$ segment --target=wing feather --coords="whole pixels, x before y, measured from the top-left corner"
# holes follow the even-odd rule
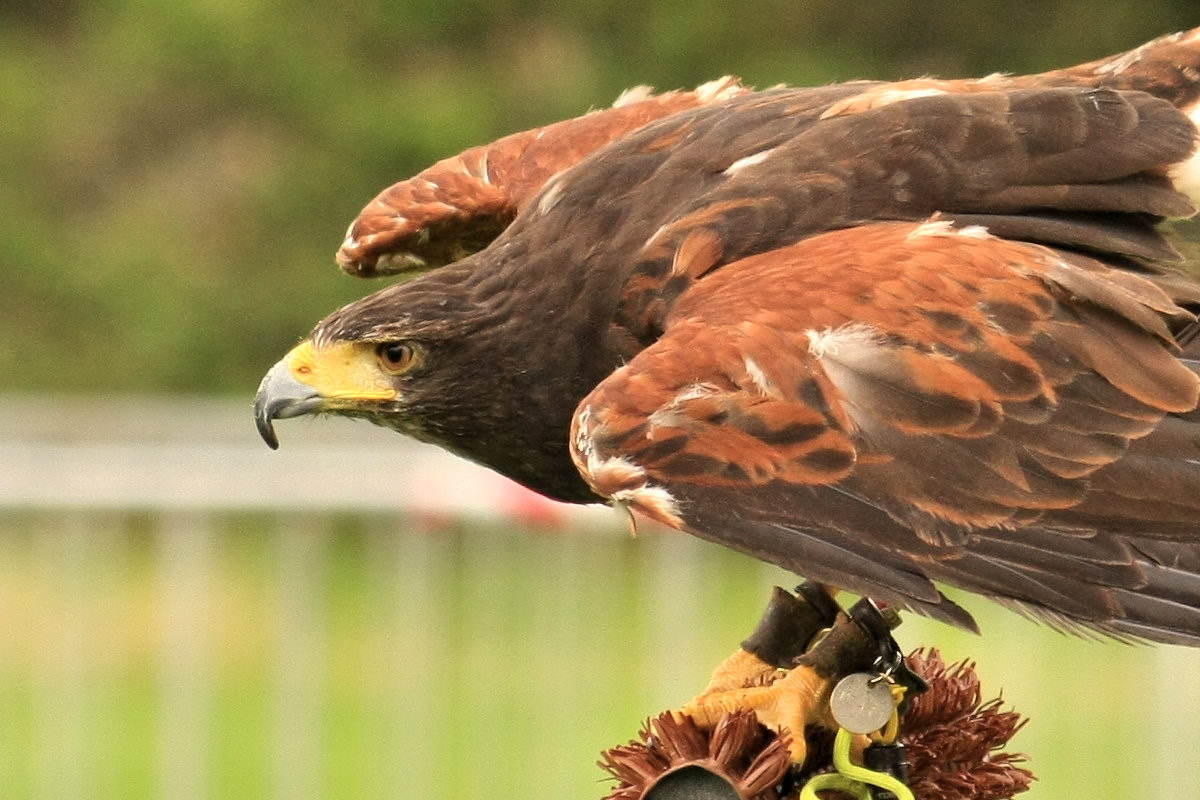
[[[1168,460],[1157,453],[1195,452],[1200,423],[1187,415],[1196,409],[1200,380],[1176,348],[1172,333],[1192,317],[1153,276],[1121,272],[1087,256],[965,232],[936,223],[882,223],[829,233],[722,267],[699,282],[675,304],[662,337],[599,385],[579,406],[573,437],[575,461],[588,481],[609,460],[632,466],[618,499],[638,508],[640,491],[670,496],[677,526],[809,575],[964,625],[964,617],[928,583],[937,579],[1005,600],[1060,623],[1069,618],[1116,636],[1136,633],[1176,642],[1200,635],[1200,597],[1200,579],[1190,574],[1200,533],[1200,459]]]
[[[1195,127],[1170,103],[1145,93],[1090,87],[1013,88],[999,81],[969,92],[941,91],[827,116],[776,114],[763,120],[763,110],[786,105],[793,96],[786,90],[744,98],[720,109],[722,120],[709,122],[701,109],[689,122],[705,132],[658,166],[659,171],[694,176],[653,205],[670,211],[651,238],[625,243],[638,257],[618,311],[618,320],[647,343],[660,333],[671,304],[703,271],[681,276],[669,268],[691,237],[701,230],[718,258],[705,265],[708,270],[826,231],[876,219],[922,220],[939,211],[948,219],[982,222],[1002,236],[1147,258],[1178,258],[1151,222],[1160,215],[1185,216],[1195,211],[1192,203],[1158,172],[1162,165],[1184,160],[1194,149]],[[605,155],[617,158],[637,150],[658,125],[618,141]],[[763,156],[731,176],[721,171],[723,163],[756,155]],[[667,188],[651,182],[637,194]],[[832,94],[824,109],[847,99]],[[711,163],[695,163],[703,153]]]
[[[375,197],[353,221],[336,259],[345,272],[363,277],[424,271],[459,259],[486,246],[509,225],[519,212],[556,174],[577,163],[602,146],[657,119],[703,105],[723,101],[751,91],[732,78],[723,78],[689,91],[652,95],[646,86],[624,93],[611,108],[508,136],[441,161],[412,178],[394,184]]]

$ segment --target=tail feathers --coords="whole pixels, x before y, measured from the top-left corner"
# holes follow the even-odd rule
[[[1146,640],[1166,644],[1172,644],[1195,647],[1200,646],[1200,634],[1183,630],[1170,630],[1128,619],[1115,620],[1108,626],[1109,630],[1103,632],[1119,640],[1128,641]]]
[[[1010,532],[1021,538],[1042,542],[1041,547],[1012,546],[998,533],[996,539],[986,541],[953,569],[966,574],[945,576],[954,582],[971,581],[975,589],[1022,613],[1061,630],[1082,635],[1099,634],[1125,640],[1147,640],[1165,643],[1200,646],[1200,550],[1194,542],[1135,540],[1100,534],[1090,539],[1042,529]],[[1082,551],[1095,543],[1097,552],[1092,558],[1060,553],[1054,547],[1065,542],[1072,544],[1069,550]],[[1125,561],[1113,563],[1113,545],[1123,549]]]
[[[1121,614],[1100,627],[1121,634],[1172,644],[1200,645],[1200,575],[1151,566],[1147,568],[1147,585],[1139,590],[1113,589],[1113,597],[1120,606]]]
[[[1146,584],[1135,591],[1123,588],[1113,589],[1113,595],[1122,613],[1109,622],[1108,628],[1118,633],[1159,642],[1200,646],[1200,548],[1196,544],[1154,541],[1138,543],[1135,548],[1149,560],[1139,562],[1146,575]]]

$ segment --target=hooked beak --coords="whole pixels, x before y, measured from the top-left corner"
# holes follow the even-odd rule
[[[294,376],[289,360],[285,358],[277,363],[266,373],[257,392],[254,410],[257,430],[270,449],[278,449],[279,443],[273,424],[273,420],[299,416],[319,410],[324,402],[322,395],[313,387],[297,380]]]
[[[326,343],[318,347],[311,339],[301,342],[267,372],[260,385],[255,402],[256,427],[264,440],[273,450],[279,446],[272,421],[318,412],[352,413],[366,409],[377,409],[380,404],[395,401],[399,394],[390,377],[381,371],[373,344],[342,341]]]

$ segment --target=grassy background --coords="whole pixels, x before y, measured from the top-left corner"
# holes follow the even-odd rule
[[[692,538],[649,531],[632,540],[618,526],[572,532],[509,526],[448,524],[387,516],[220,514],[20,514],[0,517],[0,794],[6,798],[300,798],[601,797],[607,785],[595,762],[601,750],[632,738],[645,716],[686,701],[753,625],[771,582],[789,583],[786,575]],[[1077,640],[1036,626],[976,598],[964,599],[986,630],[982,639],[911,617],[898,633],[905,648],[936,643],[951,659],[977,659],[986,697],[1000,695],[1033,720],[1012,746],[1033,756],[1034,798],[1189,797],[1200,791],[1200,766],[1194,757],[1194,711],[1200,701],[1200,653],[1179,648],[1134,647]]]

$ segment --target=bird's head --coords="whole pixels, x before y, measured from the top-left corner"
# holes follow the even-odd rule
[[[254,408],[258,431],[269,446],[278,447],[274,420],[324,413],[364,419],[444,448],[489,467],[548,496],[584,503],[596,499],[571,464],[567,445],[570,420],[577,402],[599,378],[573,366],[589,340],[555,330],[561,337],[544,335],[545,315],[527,313],[515,302],[508,281],[483,281],[482,288],[463,278],[468,268],[451,265],[369,296],[332,313],[267,372],[259,387]]]
[[[273,420],[317,413],[330,413],[371,418],[379,421],[385,418],[400,421],[420,390],[415,374],[419,373],[425,357],[425,348],[418,341],[399,338],[388,340],[345,340],[323,341],[315,335],[296,346],[267,372],[260,385],[255,402],[255,416],[259,433],[271,448],[278,448],[278,441],[273,424]]]
[[[260,385],[255,404],[256,423],[261,436],[272,449],[278,446],[273,420],[312,414],[328,414],[364,418],[419,438],[443,443],[431,428],[468,400],[461,395],[477,381],[487,380],[477,365],[486,361],[487,344],[477,331],[484,304],[475,303],[454,289],[420,280],[394,285],[339,309],[317,325],[311,335],[292,349],[267,372]]]

